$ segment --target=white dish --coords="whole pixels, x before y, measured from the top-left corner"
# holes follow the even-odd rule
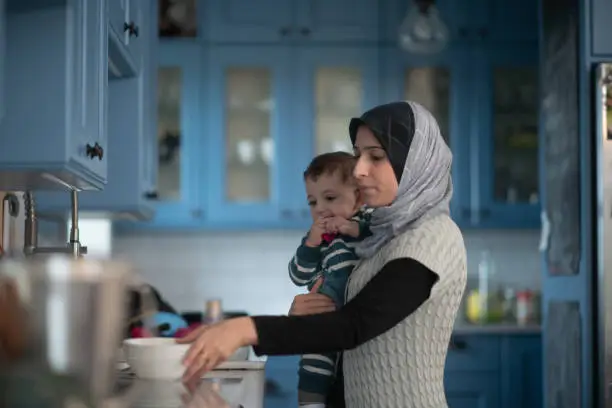
[[[124,340],[123,345],[124,356],[127,363],[136,376],[143,379],[177,379],[182,377],[185,368],[181,362],[190,345],[177,344],[174,338],[155,338],[136,338]],[[248,360],[250,347],[242,347],[228,359],[228,362],[240,362]]]

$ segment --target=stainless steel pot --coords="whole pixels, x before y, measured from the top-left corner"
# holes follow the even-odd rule
[[[62,256],[53,256],[43,260],[5,261],[0,262],[0,306],[2,297],[10,302],[11,296],[6,295],[12,287],[18,303],[17,307],[21,312],[16,320],[15,315],[0,317],[0,324],[11,325],[0,329],[0,336],[9,329],[21,331],[16,338],[22,342],[8,361],[0,363],[0,406],[7,406],[66,407],[70,406],[93,407],[104,406],[113,395],[116,373],[116,355],[120,345],[124,324],[127,297],[127,287],[130,283],[131,267],[123,263],[80,259],[76,260]]]

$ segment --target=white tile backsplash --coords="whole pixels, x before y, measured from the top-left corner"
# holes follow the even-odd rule
[[[162,233],[140,234],[113,237],[113,254],[133,262],[139,269],[143,276],[156,286],[175,307],[181,310],[202,310],[206,299],[221,297],[226,310],[245,310],[252,314],[271,314],[286,313],[294,295],[304,292],[302,288],[297,288],[288,280],[287,265],[301,239],[302,231],[266,231],[260,232],[189,233]],[[539,233],[535,231],[467,231],[464,235],[468,252],[468,266],[470,274],[475,274],[480,252],[485,249],[489,250],[495,262],[497,279],[501,282],[519,287],[540,288],[540,256],[538,252]]]

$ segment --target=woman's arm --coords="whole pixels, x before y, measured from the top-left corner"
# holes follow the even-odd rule
[[[389,330],[416,310],[429,298],[432,287],[439,278],[436,274],[414,259],[402,258],[387,263],[379,273],[371,279],[355,297],[338,311],[306,316],[256,316],[252,318],[257,334],[257,338],[255,350],[257,354],[278,355],[286,355],[308,353],[324,353],[351,349]]]

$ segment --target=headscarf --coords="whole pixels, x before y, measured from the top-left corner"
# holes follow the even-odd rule
[[[370,228],[372,235],[361,241],[356,248],[357,254],[363,258],[369,258],[378,252],[381,247],[410,228],[414,228],[425,220],[440,214],[449,214],[453,189],[451,176],[452,154],[441,134],[437,122],[430,112],[417,102],[396,102],[378,106],[366,112],[359,118],[352,118],[349,127],[351,142],[355,143],[357,129],[361,126],[367,126],[373,133],[387,154],[399,185],[396,198],[389,206],[377,208],[372,211]]]

